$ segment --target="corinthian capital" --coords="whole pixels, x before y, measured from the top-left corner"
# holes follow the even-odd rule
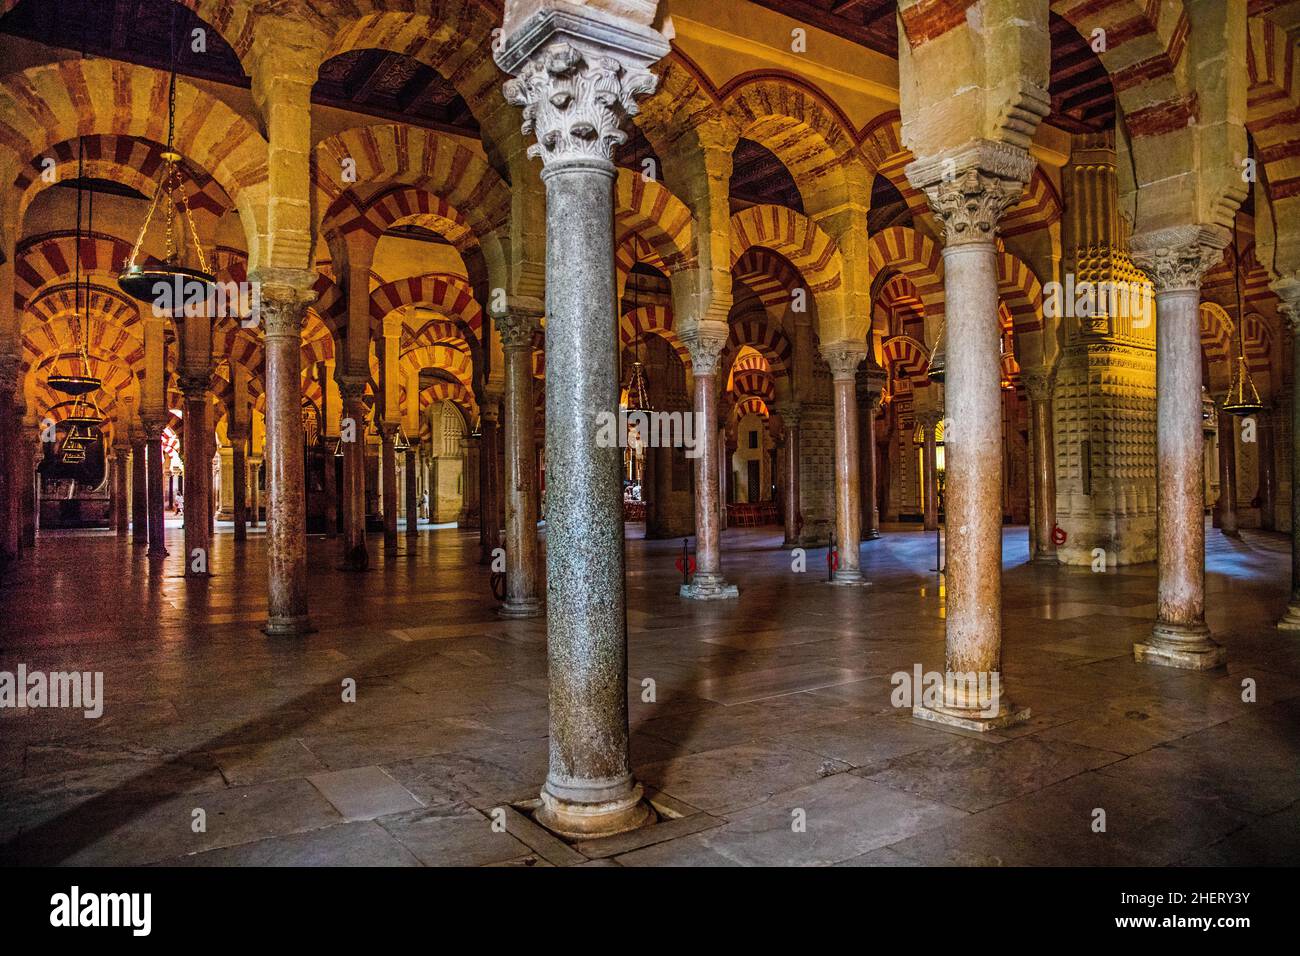
[[[1293,274],[1271,283],[1271,287],[1280,300],[1279,311],[1289,327],[1293,335],[1300,335],[1300,275]]]
[[[729,335],[729,329],[723,322],[701,321],[684,327],[679,333],[679,337],[690,353],[693,373],[697,376],[715,374],[718,370],[719,360]]]
[[[616,148],[627,140],[621,127],[623,120],[638,113],[635,97],[654,93],[658,78],[644,69],[628,69],[611,56],[588,56],[566,42],[557,42],[547,47],[541,55],[526,62],[518,78],[507,81],[504,88],[506,101],[523,108],[523,133],[536,133],[538,142],[527,149],[529,157],[541,157],[544,166],[571,160],[612,160]]]
[[[853,381],[856,385],[857,370],[867,353],[866,342],[842,341],[824,344],[821,349],[824,358],[831,370],[833,381]]]
[[[538,302],[516,299],[510,302],[505,311],[493,313],[493,320],[501,339],[503,351],[532,349],[536,332],[541,328],[542,311]]]
[[[1003,143],[989,141],[974,144],[957,151],[915,161],[906,167],[905,172],[912,185],[925,193],[931,208],[944,227],[946,246],[974,242],[993,242],[1001,216],[1017,202],[1034,169],[1034,162],[1027,150]]]
[[[1223,251],[1230,240],[1230,233],[1226,228],[1216,225],[1200,225],[1195,224],[1168,228],[1133,236],[1130,241],[1130,253],[1134,263],[1153,281],[1155,294],[1174,291],[1198,291],[1204,276],[1221,258]]]
[[[306,308],[317,297],[312,287],[315,277],[310,271],[268,268],[256,272],[252,277],[255,291],[254,316],[262,326],[267,337],[299,337]]]
[[[650,0],[625,5],[620,13],[558,0],[541,3],[518,2],[506,4],[506,39],[496,56],[500,68],[516,77],[504,85],[505,100],[523,109],[523,133],[536,133],[538,143],[529,148],[529,156],[541,156],[544,165],[580,160],[609,162],[627,136],[620,127],[624,119],[639,112],[634,99],[654,92],[658,79],[647,68],[670,51],[667,39],[650,25],[656,4]]]

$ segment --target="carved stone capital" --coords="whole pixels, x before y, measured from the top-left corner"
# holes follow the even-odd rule
[[[1021,380],[1031,401],[1038,402],[1050,400],[1054,378],[1053,372],[1046,368],[1040,367],[1036,368],[1022,368],[1020,375]]]
[[[678,336],[690,352],[693,374],[697,376],[717,374],[719,361],[729,335],[729,329],[724,323],[708,321],[695,323],[682,329]]]
[[[529,157],[541,157],[544,167],[566,162],[581,161],[611,163],[617,147],[626,142],[627,134],[620,128],[625,119],[639,112],[634,98],[654,93],[658,79],[638,62],[626,62],[609,55],[585,52],[566,40],[556,40],[522,64],[517,77],[504,83],[505,100],[523,109],[523,133],[536,133],[537,143],[528,148]]]
[[[251,277],[255,290],[254,317],[262,327],[267,338],[284,337],[299,338],[306,308],[317,296],[312,287],[315,278],[312,273],[302,270],[266,268],[256,271]]]
[[[1027,150],[1000,142],[982,141],[955,151],[915,161],[905,168],[905,173],[913,186],[926,194],[930,207],[944,227],[945,245],[994,241],[998,224],[1003,214],[1017,202],[1034,169],[1034,160]]]
[[[1300,334],[1300,275],[1294,274],[1272,282],[1271,287],[1280,300],[1279,312],[1289,327],[1293,335]]]
[[[1177,291],[1198,291],[1205,274],[1220,260],[1230,239],[1230,232],[1222,226],[1193,224],[1168,228],[1133,236],[1130,241],[1130,255],[1137,267],[1153,281],[1155,294]]]
[[[504,351],[531,351],[537,330],[541,327],[540,314],[521,308],[512,308],[508,312],[494,315],[494,323],[499,333]]]
[[[831,371],[833,380],[837,382],[848,381],[856,383],[858,367],[866,356],[867,352],[866,342],[847,341],[822,344],[821,352]]]
[[[337,382],[342,401],[345,406],[363,403],[367,384],[364,380],[346,379],[341,379]]]

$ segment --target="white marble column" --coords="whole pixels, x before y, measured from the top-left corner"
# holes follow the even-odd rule
[[[572,837],[608,835],[640,827],[654,818],[630,767],[620,447],[597,440],[603,415],[617,418],[619,405],[618,352],[613,244],[614,150],[627,139],[619,127],[636,108],[634,97],[652,93],[658,81],[646,68],[670,51],[667,41],[649,25],[655,4],[642,24],[584,6],[554,9],[527,2],[507,4],[503,44],[496,57],[502,69],[519,77],[505,84],[506,101],[523,108],[524,132],[538,136],[528,153],[542,158],[547,201],[546,290],[547,633],[549,668],[549,769],[536,817],[547,828]]]
[[[1150,277],[1155,286],[1157,350],[1157,617],[1151,638],[1133,645],[1136,661],[1195,670],[1209,669],[1225,663],[1225,649],[1212,640],[1204,618],[1205,521],[1204,514],[1204,442],[1201,391],[1202,369],[1199,316],[1200,286],[1204,274],[1220,259],[1229,237],[1223,227],[1194,225],[1172,228],[1133,237],[1130,246],[1135,263]]]

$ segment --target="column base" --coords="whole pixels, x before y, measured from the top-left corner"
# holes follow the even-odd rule
[[[267,635],[273,637],[295,637],[313,633],[317,630],[311,623],[308,615],[304,614],[288,617],[269,618],[261,630]]]
[[[881,538],[882,536],[880,531],[876,529],[869,529],[864,535],[864,540],[875,540]]]
[[[1283,617],[1277,622],[1276,627],[1281,630],[1288,631],[1300,631],[1300,603],[1294,600],[1289,605],[1284,613]]]
[[[610,836],[640,828],[656,821],[655,812],[643,798],[643,787],[635,783],[626,795],[617,799],[595,803],[578,802],[558,797],[550,792],[548,783],[541,793],[542,806],[534,813],[535,820],[550,831],[568,839],[581,840]]]
[[[509,599],[499,607],[497,612],[499,617],[506,619],[520,619],[535,618],[543,616],[543,609],[541,603],[536,599],[527,599],[513,602]]]
[[[1058,565],[1060,562],[1055,552],[1045,553],[1047,552],[1038,552],[1032,558],[1030,563],[1048,566]]]
[[[860,569],[849,569],[841,568],[833,571],[831,579],[828,583],[835,586],[856,587],[870,586],[870,582],[864,579]]]
[[[912,713],[914,718],[977,732],[985,732],[997,730],[1027,721],[1031,715],[1031,709],[1027,707],[1021,708],[1009,703],[999,703],[996,713],[991,714],[977,708],[940,706],[936,707],[929,707],[919,704],[913,706]]]
[[[1159,622],[1154,626],[1151,639],[1147,642],[1135,643],[1133,649],[1135,662],[1193,670],[1211,670],[1226,663],[1227,650],[1211,639],[1208,627],[1204,624],[1184,625]]]
[[[695,600],[722,600],[738,598],[738,589],[736,585],[727,583],[721,575],[713,574],[704,575],[697,573],[690,584],[684,584],[680,586],[679,597]]]

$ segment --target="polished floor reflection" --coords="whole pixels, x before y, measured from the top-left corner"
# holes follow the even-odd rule
[[[726,572],[742,589],[739,602],[693,603],[677,598],[679,541],[627,543],[633,764],[660,812],[661,822],[636,832],[574,847],[533,825],[526,812],[546,773],[545,622],[498,620],[474,535],[432,530],[388,560],[376,544],[369,573],[337,571],[339,542],[311,539],[312,613],[318,632],[299,642],[261,635],[266,590],[262,538],[238,547],[227,533],[215,536],[210,581],[183,579],[178,528],[166,563],[151,570],[131,545],[106,534],[48,535],[0,587],[0,671],[103,671],[105,705],[97,721],[70,710],[0,710],[0,860],[5,862],[255,864],[1098,864],[1293,863],[1300,859],[1300,641],[1271,627],[1287,602],[1289,539],[1247,531],[1238,542],[1209,531],[1208,622],[1230,652],[1227,672],[1193,673],[1134,664],[1130,645],[1149,631],[1154,612],[1153,567],[1107,572],[1027,565],[1024,528],[1005,532],[1005,674],[1016,703],[1032,707],[1032,721],[1001,733],[977,734],[916,721],[890,704],[893,672],[943,668],[942,611],[932,536],[900,529],[862,547],[866,589],[827,587],[823,551],[809,551],[806,572],[796,573],[773,528],[724,533]]]

